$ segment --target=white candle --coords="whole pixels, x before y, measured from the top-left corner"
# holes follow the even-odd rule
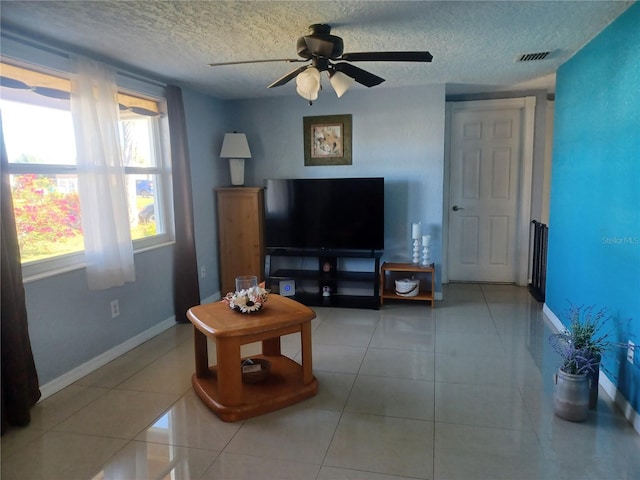
[[[421,234],[421,224],[419,223],[413,223],[412,226],[412,239],[419,239]]]
[[[430,244],[430,235],[423,235],[422,238],[422,245],[425,246],[429,246]]]

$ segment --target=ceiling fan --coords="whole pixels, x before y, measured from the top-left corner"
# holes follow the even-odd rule
[[[297,53],[300,58],[290,59],[270,59],[226,62],[209,64],[209,66],[217,66],[284,61],[289,63],[310,62],[287,73],[270,84],[268,88],[281,86],[296,78],[297,92],[311,104],[313,100],[317,99],[318,93],[321,88],[320,79],[320,72],[327,72],[333,87],[339,98],[349,87],[353,81],[357,82],[367,87],[373,87],[385,81],[384,79],[352,64],[351,62],[371,61],[396,62],[431,62],[434,57],[427,51],[375,52],[353,53],[343,53],[343,39],[331,34],[331,26],[326,24],[314,24],[309,27],[309,34],[298,38],[297,43]]]

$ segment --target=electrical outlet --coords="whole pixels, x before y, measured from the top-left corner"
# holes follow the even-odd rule
[[[206,268],[205,266],[201,266],[200,271],[200,278],[204,279],[206,276]]]
[[[630,340],[629,339],[628,344],[627,361],[633,364],[634,362],[635,344]]]
[[[119,303],[118,299],[116,299],[111,301],[110,305],[112,318],[117,318],[120,314]]]

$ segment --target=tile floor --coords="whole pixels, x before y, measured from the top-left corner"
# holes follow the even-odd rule
[[[295,406],[238,423],[223,423],[196,398],[189,382],[194,368],[191,325],[177,325],[37,405],[29,428],[12,430],[2,438],[2,479],[36,480],[247,479],[338,480],[469,479],[640,479],[640,437],[601,391],[599,405],[585,423],[574,424],[555,418],[552,409],[552,375],[556,362],[546,340],[550,332],[539,305],[525,289],[512,286],[445,284],[444,298],[433,310],[417,302],[394,302],[377,311],[318,308],[313,337],[314,372],[320,383],[320,394]],[[295,358],[299,353],[299,338],[285,337],[282,352]],[[243,351],[249,355],[257,350],[253,344]]]

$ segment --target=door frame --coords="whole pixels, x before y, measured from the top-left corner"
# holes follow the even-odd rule
[[[446,102],[445,109],[445,152],[443,198],[443,254],[442,283],[449,283],[448,270],[449,238],[450,190],[451,136],[452,115],[459,110],[487,110],[518,109],[522,110],[522,153],[519,183],[519,194],[517,210],[518,220],[516,230],[516,271],[517,285],[526,287],[528,280],[530,236],[532,183],[533,171],[533,158],[536,97],[531,96],[516,98],[454,102]]]

